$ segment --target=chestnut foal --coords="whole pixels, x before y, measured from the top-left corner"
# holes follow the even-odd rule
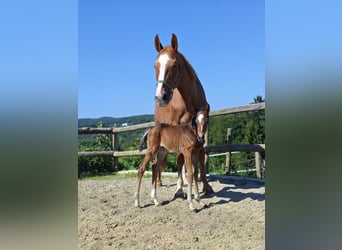
[[[187,173],[188,188],[187,189],[187,202],[188,200],[190,211],[195,209],[192,202],[192,183],[194,179],[194,199],[204,206],[205,204],[201,202],[198,190],[198,172],[197,163],[199,159],[199,153],[202,148],[203,151],[204,136],[207,129],[208,117],[208,111],[199,111],[196,115],[196,117],[192,124],[188,123],[175,126],[161,123],[151,128],[144,134],[140,147],[140,151],[148,139],[148,146],[147,151],[143,160],[139,167],[138,174],[138,179],[136,191],[134,195],[136,207],[140,207],[139,196],[142,177],[152,156],[156,155],[156,164],[152,166],[152,180],[151,197],[154,202],[155,206],[160,205],[156,196],[156,179],[162,163],[168,153],[171,152],[182,153],[184,157]],[[181,169],[178,168],[178,178],[182,178]],[[182,188],[182,187],[177,184],[177,191]]]

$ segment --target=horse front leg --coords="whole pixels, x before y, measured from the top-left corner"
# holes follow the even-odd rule
[[[198,157],[198,158],[200,165],[200,178],[203,184],[203,191],[201,191],[205,194],[209,194],[214,192],[212,188],[209,184],[207,180],[206,174],[205,159],[205,154],[204,149],[202,146],[199,152]]]

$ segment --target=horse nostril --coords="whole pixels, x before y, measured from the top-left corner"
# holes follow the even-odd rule
[[[167,101],[162,98],[155,97],[155,102],[161,107],[163,107],[167,105]]]
[[[202,143],[204,143],[205,140],[204,135],[200,136],[198,134],[197,139],[198,141]]]
[[[162,98],[162,100],[166,101],[166,99],[167,101],[169,97],[167,93],[165,93]]]

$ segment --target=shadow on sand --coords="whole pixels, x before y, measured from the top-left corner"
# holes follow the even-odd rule
[[[215,202],[210,202],[206,204],[206,205],[199,209],[195,209],[194,212],[199,212],[206,209],[219,205],[224,205],[233,202],[239,202],[248,198],[254,200],[261,201],[265,201],[265,193],[245,192],[238,191],[242,189],[245,190],[259,188],[264,187],[264,183],[260,183],[243,179],[244,178],[238,179],[230,179],[210,176],[208,179],[209,184],[215,182],[219,182],[220,184],[227,185],[221,189],[216,191],[215,188],[213,193],[205,194],[201,193],[201,198],[208,199],[216,197],[217,198],[222,198]],[[183,195],[175,195],[172,199],[168,200],[164,200],[160,205],[165,206],[177,199],[182,199],[186,200],[186,193]],[[163,185],[162,187],[172,187],[177,185],[175,184],[171,184],[167,185]],[[152,204],[148,204],[143,207],[154,206],[153,202]]]
[[[261,183],[245,180],[244,179],[236,180],[220,178],[214,177],[216,178],[208,178],[209,183],[214,181],[218,181],[222,184],[226,184],[231,186],[225,186],[220,190],[216,190],[212,193],[206,194],[201,197],[206,198],[210,198],[217,197],[222,199],[215,202],[209,202],[208,207],[213,207],[213,206],[226,204],[232,202],[239,202],[249,198],[253,200],[261,201],[265,201],[265,193],[245,192],[237,191],[242,189],[246,190],[264,187],[264,183]]]

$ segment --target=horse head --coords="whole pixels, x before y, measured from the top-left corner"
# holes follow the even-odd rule
[[[180,63],[178,52],[178,43],[176,35],[172,33],[171,45],[164,48],[161,43],[157,34],[155,37],[155,47],[158,53],[158,55],[154,65],[156,72],[157,87],[155,95],[155,99],[159,106],[166,106],[170,101],[173,95],[173,90],[176,88],[180,81],[182,76],[180,69],[181,68]]]

